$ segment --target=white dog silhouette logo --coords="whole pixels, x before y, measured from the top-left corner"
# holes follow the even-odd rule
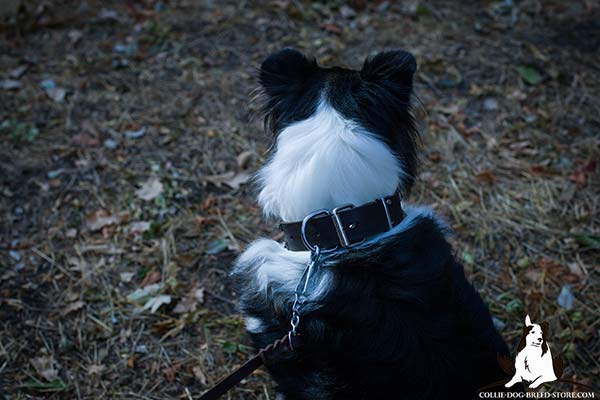
[[[558,357],[553,360],[550,348],[547,342],[548,323],[533,324],[528,314],[525,319],[525,325],[521,339],[518,348],[514,366],[515,372],[511,380],[504,385],[508,388],[522,381],[530,382],[529,388],[533,389],[539,387],[542,383],[555,381],[560,378],[563,369],[562,362]]]

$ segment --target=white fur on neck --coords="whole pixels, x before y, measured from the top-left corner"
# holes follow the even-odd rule
[[[280,291],[286,292],[292,295],[302,274],[308,263],[310,256],[309,251],[289,251],[281,244],[271,239],[259,239],[251,244],[238,259],[235,268],[249,271],[254,278],[252,290],[266,293],[270,287],[276,286]],[[390,230],[374,237],[363,243],[358,247],[366,247],[383,239],[411,229],[420,218],[430,218],[434,220],[440,229],[446,232],[450,231],[445,222],[435,216],[431,209],[427,207],[417,207],[405,206],[406,215],[402,222]],[[326,272],[309,296],[315,300],[326,293],[332,283],[332,277],[330,273]],[[260,329],[257,321],[246,322],[250,327],[256,330]]]
[[[355,122],[345,119],[327,103],[323,101],[319,105],[314,115],[307,119],[293,124],[284,129],[277,138],[275,153],[265,167],[260,170],[258,177],[262,189],[258,199],[266,215],[280,218],[284,221],[300,220],[313,211],[320,209],[332,209],[338,206],[349,204],[357,206],[392,193],[397,189],[403,172],[399,161],[388,146]]]

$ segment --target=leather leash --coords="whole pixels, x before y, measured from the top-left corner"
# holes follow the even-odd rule
[[[293,352],[299,345],[299,335],[294,335],[286,334],[285,336],[262,349],[252,358],[240,367],[217,383],[217,384],[201,396],[199,400],[216,400],[232,388],[251,373],[266,363],[268,358],[279,356],[287,352]]]

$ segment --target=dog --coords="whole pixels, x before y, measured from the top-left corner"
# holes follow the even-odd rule
[[[237,258],[232,271],[240,294],[240,307],[247,331],[257,348],[265,347],[289,332],[295,291],[312,256],[308,249],[319,251],[316,244],[339,240],[336,245],[323,248],[318,265],[311,273],[298,328],[303,346],[274,360],[267,360],[267,368],[275,381],[279,399],[461,399],[476,398],[476,389],[504,377],[496,361],[497,353],[508,355],[507,347],[494,326],[487,307],[467,279],[448,242],[449,226],[427,207],[406,205],[401,199],[408,194],[415,180],[420,141],[413,109],[413,79],[417,66],[414,56],[402,50],[385,51],[366,59],[360,71],[339,67],[325,68],[296,50],[287,48],[269,56],[260,66],[259,79],[265,99],[265,129],[275,137],[267,163],[257,172],[258,200],[266,216],[283,222],[285,243],[263,238],[254,242]]]
[[[555,372],[554,363],[547,340],[548,323],[536,324],[532,323],[528,314],[525,320],[525,324],[522,336],[517,349],[517,356],[515,362],[515,373],[511,380],[504,385],[508,388],[518,383],[524,381],[531,382],[528,388],[538,388],[542,383],[556,381],[558,378]]]

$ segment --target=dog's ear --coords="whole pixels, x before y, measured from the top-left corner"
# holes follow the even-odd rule
[[[363,80],[383,86],[388,88],[399,94],[404,93],[408,99],[412,90],[413,82],[413,78],[417,68],[417,64],[414,57],[411,53],[401,50],[393,50],[379,53],[373,57],[366,59],[360,73]]]
[[[525,326],[531,326],[533,325],[531,321],[530,317],[527,313],[525,320]]]
[[[265,59],[261,65],[259,77],[259,82],[269,97],[276,97],[285,94],[291,85],[300,84],[311,77],[318,69],[317,62],[313,59],[309,59],[300,52],[292,48],[286,48],[271,55]]]

